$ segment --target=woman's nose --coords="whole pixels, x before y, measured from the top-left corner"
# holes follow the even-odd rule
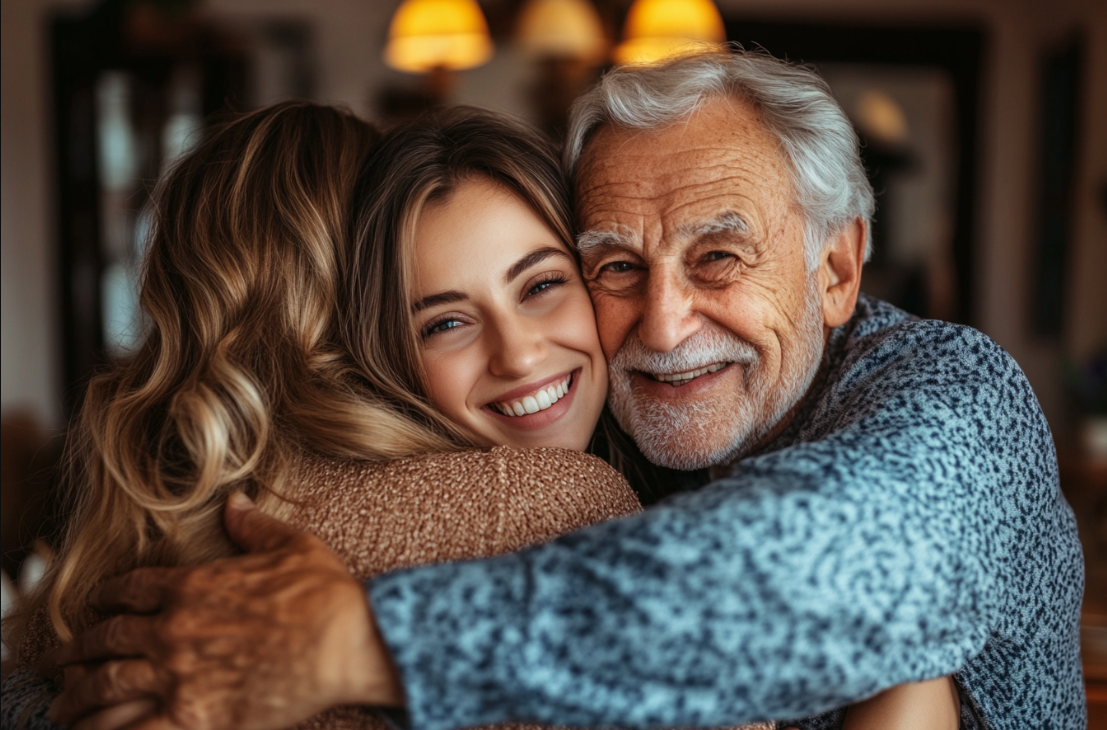
[[[511,318],[497,322],[491,329],[489,368],[493,374],[501,377],[514,378],[524,377],[534,372],[546,358],[548,349],[545,336],[533,323],[521,322]]]

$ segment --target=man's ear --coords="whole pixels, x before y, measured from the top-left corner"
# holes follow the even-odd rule
[[[821,255],[818,278],[825,328],[831,329],[846,323],[853,314],[859,292],[867,237],[867,224],[862,218],[856,218],[853,222],[844,226],[830,238]]]

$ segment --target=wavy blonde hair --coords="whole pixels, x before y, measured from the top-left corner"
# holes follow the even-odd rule
[[[345,111],[294,101],[244,115],[214,129],[162,179],[152,198],[153,225],[144,262],[139,303],[150,325],[137,351],[92,380],[68,440],[65,475],[75,510],[57,557],[37,591],[28,598],[9,638],[17,648],[34,613],[47,610],[57,635],[65,641],[88,626],[88,594],[98,582],[136,567],[193,564],[234,552],[222,526],[221,507],[231,490],[242,489],[270,514],[286,515],[295,496],[295,470],[307,451],[340,458],[389,459],[458,449],[465,443],[412,417],[410,405],[379,389],[343,343],[340,310],[341,273],[353,264],[346,228],[350,199],[358,171],[379,136],[372,127]]]

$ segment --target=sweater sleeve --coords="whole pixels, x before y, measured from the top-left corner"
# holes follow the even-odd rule
[[[580,727],[703,727],[814,714],[855,701],[895,684],[952,673],[982,650],[997,615],[1011,530],[1001,503],[1037,504],[1057,498],[1055,465],[1049,433],[1025,378],[1006,354],[980,334],[961,329],[958,335],[907,351],[893,340],[844,366],[834,389],[811,418],[829,425],[814,439],[740,462],[729,475],[694,493],[679,495],[643,513],[585,529],[539,547],[494,559],[433,566],[381,576],[368,586],[377,620],[402,676],[413,727],[434,730],[522,720]]]

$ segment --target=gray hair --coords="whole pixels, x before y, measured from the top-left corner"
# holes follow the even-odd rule
[[[590,136],[605,122],[634,129],[657,129],[689,116],[709,100],[724,97],[739,99],[755,107],[765,128],[777,138],[791,166],[796,195],[805,217],[805,259],[809,270],[814,269],[827,239],[858,216],[868,224],[865,257],[871,256],[871,220],[876,204],[859,155],[859,141],[853,127],[824,80],[813,71],[774,58],[762,52],[749,52],[737,48],[682,56],[658,65],[619,67],[605,74],[595,87],[578,99],[572,108],[565,157],[566,170],[572,175]]]

